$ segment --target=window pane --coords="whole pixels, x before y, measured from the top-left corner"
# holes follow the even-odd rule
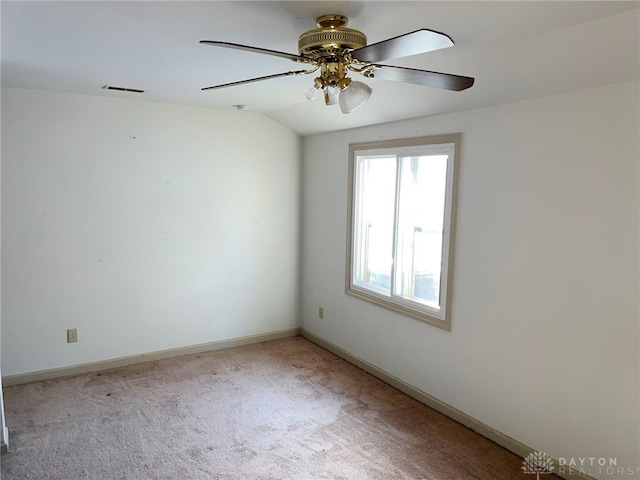
[[[355,252],[355,265],[353,282],[357,285],[365,286],[385,295],[390,295],[390,282],[393,248],[393,230],[395,195],[396,161],[395,156],[357,157],[358,198],[356,199]]]
[[[394,284],[394,294],[436,308],[440,308],[440,289],[446,181],[448,155],[431,155],[427,156],[400,157],[400,186],[398,210],[398,226],[396,242],[396,264]]]
[[[346,293],[396,312],[412,317],[447,330],[451,328],[450,309],[452,281],[451,260],[454,233],[455,177],[456,151],[461,134],[451,134],[426,137],[379,141],[350,145],[350,196],[348,215],[349,221],[347,251]]]

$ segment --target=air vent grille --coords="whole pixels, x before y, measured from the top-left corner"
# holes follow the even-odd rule
[[[144,90],[131,88],[121,87],[112,86],[108,85],[104,85],[101,89],[120,91],[134,93],[143,93],[146,91]]]

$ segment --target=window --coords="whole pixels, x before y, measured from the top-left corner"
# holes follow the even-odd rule
[[[348,241],[347,293],[446,329],[450,331],[450,318],[448,311],[451,295],[452,235],[456,155],[460,134],[448,135],[362,144],[351,144],[350,149],[350,195]]]

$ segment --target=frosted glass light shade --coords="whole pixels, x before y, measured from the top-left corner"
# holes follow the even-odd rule
[[[326,105],[334,105],[338,104],[338,96],[340,92],[340,91],[337,87],[333,86],[329,86],[324,88],[324,92],[325,102]]]
[[[367,84],[357,81],[352,81],[347,87],[340,92],[339,103],[342,112],[346,114],[353,112],[368,100],[372,93],[372,89]]]

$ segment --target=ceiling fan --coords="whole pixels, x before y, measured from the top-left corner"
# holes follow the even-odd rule
[[[372,89],[365,83],[353,80],[347,76],[349,71],[361,74],[367,78],[377,78],[457,91],[467,89],[473,85],[474,78],[410,68],[378,64],[376,62],[428,52],[453,46],[453,42],[449,36],[432,30],[422,29],[368,45],[366,36],[360,31],[347,28],[348,19],[344,15],[323,15],[317,19],[317,28],[303,33],[298,40],[299,55],[227,42],[202,40],[201,44],[249,51],[288,59],[295,62],[309,65],[309,69],[286,72],[202,88],[202,90],[216,89],[287,76],[310,74],[319,71],[319,76],[314,79],[314,85],[305,94],[309,100],[313,100],[318,92],[322,91],[326,105],[339,104],[343,113],[351,113],[365,103],[371,95]]]

